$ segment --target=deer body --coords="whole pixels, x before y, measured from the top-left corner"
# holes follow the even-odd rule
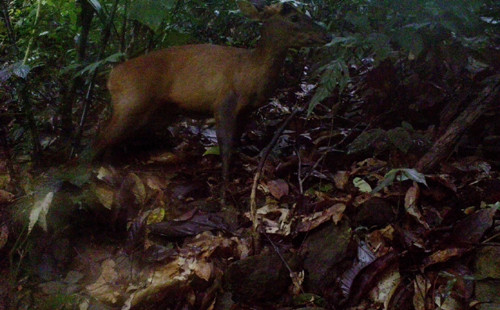
[[[122,63],[113,69],[108,80],[108,88],[111,94],[113,105],[113,112],[111,121],[98,140],[95,148],[98,153],[108,147],[118,143],[138,129],[148,123],[152,116],[158,117],[159,112],[167,121],[182,113],[215,116],[217,129],[217,134],[222,158],[224,180],[228,175],[230,158],[243,112],[252,110],[264,104],[275,88],[288,48],[304,46],[327,42],[330,37],[308,17],[286,3],[263,8],[261,12],[250,4],[240,5],[240,9],[247,15],[253,18],[264,20],[260,41],[255,49],[247,49],[206,44],[179,46],[157,51]]]

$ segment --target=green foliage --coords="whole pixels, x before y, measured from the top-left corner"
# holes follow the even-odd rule
[[[162,22],[171,19],[171,12],[175,5],[177,1],[175,0],[141,0],[139,1],[134,1],[131,5],[130,9],[129,18],[136,20],[142,23],[155,30],[159,28]]]
[[[371,129],[364,131],[351,142],[348,147],[348,154],[356,154],[374,149],[376,153],[382,153],[388,150],[397,150],[404,154],[408,154],[412,148],[423,147],[429,146],[430,142],[421,134],[413,129],[410,125],[406,123],[401,126],[386,130],[378,128]]]
[[[404,168],[400,168],[396,169],[391,169],[384,177],[383,181],[379,183],[377,187],[373,189],[372,194],[378,192],[384,188],[389,186],[393,184],[395,180],[400,182],[410,180],[427,186],[425,176],[414,169]]]
[[[436,61],[449,62],[464,69],[469,69],[479,62],[486,66],[498,66],[499,61],[494,59],[488,51],[494,49],[500,39],[500,5],[493,1],[445,1],[435,0],[425,1],[413,0],[409,1],[383,0],[371,1],[367,0],[347,1],[333,3],[324,0],[319,6],[331,16],[329,28],[339,35],[330,45],[331,62],[321,68],[322,74],[321,81],[316,96],[311,100],[309,111],[312,111],[317,104],[334,92],[346,92],[351,78],[346,72],[348,68],[377,67],[383,61],[387,59],[394,63],[405,60],[430,69]]]

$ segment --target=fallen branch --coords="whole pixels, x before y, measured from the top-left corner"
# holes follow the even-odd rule
[[[439,162],[447,157],[456,145],[459,139],[467,129],[469,129],[497,98],[500,87],[499,81],[496,81],[496,83],[486,86],[475,100],[453,121],[446,131],[434,144],[431,148],[419,161],[416,165],[415,168],[421,172],[427,172],[433,169]]]

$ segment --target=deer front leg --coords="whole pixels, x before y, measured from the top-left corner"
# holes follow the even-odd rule
[[[227,182],[228,180],[232,154],[237,139],[239,138],[238,133],[238,128],[242,125],[238,123],[238,117],[242,107],[244,106],[244,100],[234,92],[230,92],[216,106],[215,115],[217,130],[217,137],[222,161],[223,193],[224,193],[227,186]]]

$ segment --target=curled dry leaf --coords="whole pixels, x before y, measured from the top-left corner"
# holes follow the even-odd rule
[[[261,227],[266,233],[273,234],[277,234],[281,235],[286,236],[290,235],[293,221],[290,210],[285,208],[277,208],[270,205],[265,206],[257,210],[257,215],[258,219],[261,223]]]
[[[146,180],[146,184],[150,189],[154,190],[159,191],[167,185],[162,182],[161,182],[159,178],[155,176],[148,176]]]
[[[306,232],[311,230],[331,219],[336,224],[341,220],[345,210],[347,206],[343,203],[336,203],[331,207],[323,211],[316,212],[309,216],[305,217],[301,219],[297,226],[297,232]]]
[[[439,263],[445,262],[449,260],[454,257],[458,257],[461,256],[468,251],[468,249],[462,248],[446,248],[448,249],[440,250],[435,252],[431,255],[423,260],[423,265],[422,267],[423,269],[429,266]]]
[[[400,275],[398,266],[396,263],[381,275],[376,286],[370,291],[370,298],[374,301],[384,305],[384,308],[387,309],[389,302],[392,298],[392,296],[395,292],[401,281],[401,275]]]
[[[431,229],[430,228],[428,224],[425,220],[417,206],[420,195],[420,189],[417,183],[414,182],[413,186],[408,189],[405,196],[405,208],[406,212],[414,218],[427,229]]]
[[[366,266],[357,274],[353,280],[353,284],[350,288],[349,293],[349,304],[354,305],[358,303],[361,299],[364,296],[373,288],[377,285],[379,278],[389,270],[393,270],[394,266],[398,266],[398,253],[390,252],[380,257]]]

